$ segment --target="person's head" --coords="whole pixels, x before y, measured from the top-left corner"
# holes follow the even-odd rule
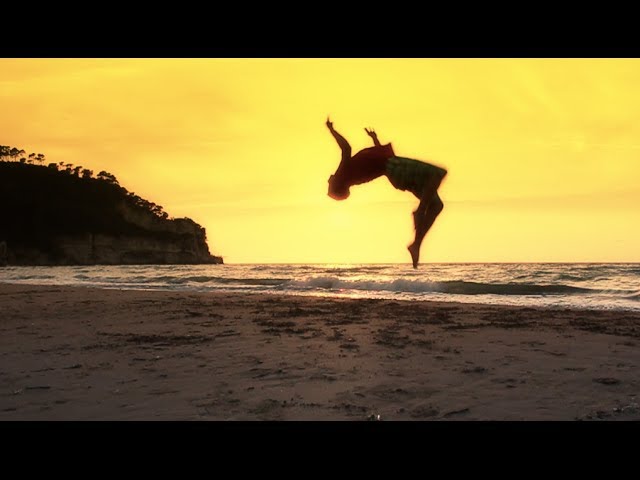
[[[331,175],[328,181],[329,185],[328,192],[328,196],[336,200],[344,200],[348,198],[350,194],[349,187],[342,182],[337,179],[335,175]]]

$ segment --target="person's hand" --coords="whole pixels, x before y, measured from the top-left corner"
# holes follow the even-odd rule
[[[372,138],[377,138],[377,136],[376,132],[372,129],[367,129],[365,126],[365,132]]]
[[[331,122],[329,117],[327,117],[326,126],[330,129],[328,130],[333,130],[333,122]]]

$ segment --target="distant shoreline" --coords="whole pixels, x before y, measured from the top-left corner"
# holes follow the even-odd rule
[[[74,267],[105,266],[103,267],[116,266],[151,266],[158,265],[156,266],[179,265],[223,265],[224,263],[223,257],[216,256],[212,256],[212,260],[207,262],[192,262],[170,263],[51,263],[47,264],[33,263],[21,263],[17,264],[3,263],[5,264],[0,263],[0,268],[3,267],[66,267],[64,266]]]
[[[160,287],[153,288],[110,286],[21,283],[0,280],[0,296],[4,287],[10,288],[23,287],[27,290],[36,289],[65,292],[69,290],[79,289],[83,291],[91,290],[139,294],[149,293],[154,294],[200,295],[216,297],[237,296],[259,297],[257,301],[269,301],[274,298],[311,300],[312,301],[324,300],[342,302],[383,303],[387,302],[403,304],[409,307],[420,305],[427,308],[430,304],[436,307],[486,308],[510,311],[535,311],[556,313],[569,312],[576,314],[580,313],[610,316],[624,316],[628,314],[632,316],[637,316],[640,322],[640,311],[629,310],[603,309],[573,306],[548,305],[540,306],[477,303],[471,302],[447,301],[428,299],[403,299],[369,298],[365,297],[357,298],[331,294],[319,295],[313,293],[297,292],[263,292],[257,291],[249,292],[207,291],[175,290]]]
[[[343,298],[363,298],[492,305],[581,310],[640,311],[640,292],[637,287],[640,273],[640,265],[595,264],[591,265],[521,265],[516,267],[496,264],[469,265],[447,264],[428,266],[415,270],[409,265],[339,265],[335,264],[311,265],[226,264],[224,268],[208,264],[155,264],[139,263],[122,265],[12,266],[0,270],[0,281],[7,283],[80,286],[107,288],[196,292],[260,293]]]

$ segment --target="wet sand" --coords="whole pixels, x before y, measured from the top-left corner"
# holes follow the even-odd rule
[[[0,284],[0,420],[396,420],[400,421],[515,420],[639,420],[640,313],[506,307],[466,304],[243,294],[110,290],[76,287]]]

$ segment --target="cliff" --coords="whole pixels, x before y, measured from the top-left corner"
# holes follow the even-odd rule
[[[93,172],[69,165],[63,170],[55,164],[44,166],[15,161],[0,161],[0,210],[3,218],[0,222],[0,264],[19,265],[170,264],[223,263],[222,257],[210,255],[205,229],[189,218],[171,219],[162,207],[139,197],[121,186],[112,174],[101,172],[94,179]]]

